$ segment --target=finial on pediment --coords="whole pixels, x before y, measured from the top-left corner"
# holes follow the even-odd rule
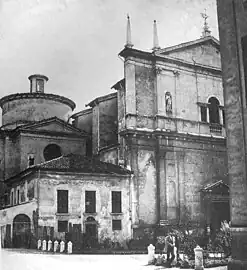
[[[133,46],[131,38],[131,30],[130,17],[128,13],[127,15],[127,23],[126,38],[126,42],[125,47],[128,48],[132,48]]]
[[[154,20],[153,27],[153,46],[152,50],[155,51],[160,49],[158,37],[157,24],[156,20]]]

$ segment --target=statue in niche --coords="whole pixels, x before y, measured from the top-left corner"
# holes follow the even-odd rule
[[[166,92],[165,97],[166,111],[168,113],[172,113],[172,97],[170,93],[171,92]]]

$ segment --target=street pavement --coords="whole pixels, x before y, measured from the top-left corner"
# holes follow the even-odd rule
[[[0,270],[45,270],[52,269],[57,270],[88,269],[93,269],[122,270],[120,269],[129,270],[155,270],[164,269],[164,267],[151,265],[147,265],[147,255],[87,255],[81,254],[83,255],[49,254],[42,254],[30,251],[20,250],[10,250],[2,249],[0,252]],[[227,266],[223,267],[211,268],[217,270],[226,270]],[[179,268],[171,268],[175,270]]]

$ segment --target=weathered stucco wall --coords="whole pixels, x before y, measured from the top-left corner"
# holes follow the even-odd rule
[[[135,87],[136,91],[136,112],[138,115],[142,115],[153,116],[155,112],[155,107],[156,99],[155,101],[154,82],[154,74],[151,68],[150,67],[140,66],[136,66],[135,69],[136,83]],[[137,121],[137,126],[140,127],[145,127],[142,124]]]
[[[5,167],[5,179],[6,179],[20,172],[20,156],[21,152],[20,147],[20,139],[19,137],[15,138],[12,138],[8,136],[5,138],[4,151],[4,158],[3,163]]]
[[[103,151],[100,152],[99,156],[101,161],[106,162],[112,163],[118,165],[118,147],[116,147],[112,148],[107,150],[107,149]]]
[[[192,221],[202,223],[205,221],[201,199],[201,195],[200,190],[207,185],[222,180],[228,185],[227,158],[225,145],[223,141],[214,142],[209,140],[207,141],[200,141],[185,139],[168,139],[164,138],[159,140],[159,152],[157,157],[155,150],[155,144],[153,140],[143,138],[138,140],[128,141],[129,144],[135,145],[128,158],[131,168],[134,172],[137,179],[137,185],[135,188],[138,200],[138,216],[140,224],[155,224],[158,219],[165,220],[172,222],[182,221],[189,217]],[[157,177],[159,177],[159,187],[157,195]],[[156,207],[159,199],[159,204],[160,210]]]
[[[197,63],[204,65],[212,66],[217,68],[221,68],[221,64],[220,53],[218,49],[214,46],[208,42],[208,44],[201,44],[201,46],[191,46],[191,47],[181,51],[182,50],[168,53],[169,56],[172,57],[184,60],[188,62],[193,63],[193,60]]]
[[[119,89],[118,91],[117,100],[118,116],[118,131],[120,131],[125,128],[125,91],[127,90],[123,89]]]
[[[170,92],[172,97],[172,114],[167,116],[185,119],[191,121],[200,121],[200,108],[197,103],[199,102],[204,103],[208,103],[208,99],[213,96],[219,100],[221,106],[224,106],[222,83],[221,77],[208,72],[196,71],[192,69],[185,70],[179,70],[179,74],[174,75],[172,71],[163,71],[157,75],[157,82],[158,104],[158,114],[162,116],[166,116],[165,95],[166,92]]]
[[[117,125],[118,118],[117,97],[103,101],[99,103],[99,128],[100,132],[99,141],[99,148],[102,148],[107,146],[116,144],[118,140],[117,134],[118,128],[118,123]]]
[[[72,153],[76,154],[85,155],[85,140],[83,137],[82,139],[66,137],[50,136],[39,136],[32,134],[33,135],[21,134],[20,151],[21,155],[20,156],[20,169],[23,170],[28,167],[28,155],[33,153],[35,160],[35,164],[39,164],[45,161],[43,154],[45,147],[50,144],[57,144],[61,149],[62,155],[66,155]]]
[[[2,243],[3,245],[4,241],[7,246],[7,247],[11,247],[11,242],[13,238],[13,222],[14,218],[20,214],[24,214],[29,217],[30,221],[31,228],[31,232],[34,236],[35,232],[35,226],[34,222],[35,214],[37,210],[37,201],[33,201],[31,202],[25,203],[20,205],[14,206],[6,209],[0,210],[0,221],[1,219],[0,225],[1,231],[0,231],[2,238]],[[6,230],[7,225],[10,225],[10,234],[8,237]],[[10,239],[7,238],[9,237]]]
[[[92,109],[88,109],[84,111],[83,111],[74,117],[75,121],[74,125],[78,128],[88,133],[88,134],[92,134],[92,118],[93,116]]]
[[[106,238],[110,238],[114,241],[122,242],[131,237],[131,225],[129,209],[130,208],[129,193],[129,180],[121,177],[98,176],[74,175],[56,175],[48,174],[43,176],[40,182],[39,223],[40,226],[50,226],[54,227],[54,237],[60,238],[64,238],[66,234],[57,232],[57,220],[67,220],[73,224],[81,224],[82,232],[85,231],[85,221],[88,216],[93,216],[98,223],[98,238],[101,243]],[[69,191],[69,214],[65,215],[56,215],[57,211],[57,204],[56,193],[58,189],[65,189]],[[96,191],[96,214],[89,214],[85,213],[85,191],[87,190]],[[111,214],[111,191],[121,191],[122,195],[122,214],[118,215]],[[112,231],[112,219],[122,219],[122,231]]]
[[[50,118],[55,116],[63,120],[67,121],[69,116],[72,114],[72,109],[67,105],[54,100],[48,99],[43,99],[41,98],[37,99],[19,99],[7,102],[4,104],[2,114],[2,125],[13,123],[17,121],[38,121]]]
[[[93,154],[97,154],[99,149],[99,108],[98,106],[94,106],[92,109],[93,118],[92,119],[92,150]]]
[[[139,215],[140,223],[149,224],[153,224],[157,221],[156,208],[156,199],[157,201],[156,192],[156,176],[155,159],[155,155],[154,151],[142,149],[138,149],[137,160],[138,171],[136,172],[138,177],[139,195]]]

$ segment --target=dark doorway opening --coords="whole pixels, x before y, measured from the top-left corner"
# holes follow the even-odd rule
[[[212,202],[212,230],[213,234],[217,233],[217,231],[219,231],[221,227],[221,223],[224,221],[230,222],[230,210],[229,201],[225,201],[219,202],[215,201],[217,202]]]
[[[16,216],[13,221],[13,247],[16,248],[30,248],[31,238],[31,223],[30,219],[27,215],[23,214],[20,214]]]
[[[97,224],[94,218],[92,217],[88,217],[85,223],[85,236],[86,248],[95,248],[97,247],[98,239],[98,233]]]

